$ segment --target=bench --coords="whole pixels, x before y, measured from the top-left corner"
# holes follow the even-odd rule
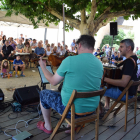
[[[41,85],[42,89],[46,89],[46,84],[50,84],[48,80],[46,79],[44,74],[40,66],[38,66],[38,68],[41,80]],[[53,72],[51,66],[49,65],[50,66],[46,66],[46,69],[53,74],[55,73]]]

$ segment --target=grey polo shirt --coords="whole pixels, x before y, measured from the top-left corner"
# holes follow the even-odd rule
[[[20,49],[24,48],[24,44],[20,44],[22,45],[18,44],[17,47],[19,49]]]

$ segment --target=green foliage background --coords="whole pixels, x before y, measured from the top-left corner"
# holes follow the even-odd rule
[[[109,46],[112,46],[112,39],[113,41],[113,48],[114,46],[116,51],[117,51],[119,47],[120,43],[121,40],[129,38],[133,40],[134,40],[134,33],[130,31],[126,34],[125,33],[123,29],[119,29],[118,34],[118,35],[114,37],[114,41],[113,38],[113,36],[107,35],[106,34],[102,40],[102,43],[100,45],[100,49],[102,49],[102,48],[105,44],[109,44]]]

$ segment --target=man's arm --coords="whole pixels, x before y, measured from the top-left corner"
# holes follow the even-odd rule
[[[115,79],[117,80],[108,78],[105,77],[104,80],[106,82],[109,84],[116,86],[122,87],[126,87],[131,78],[132,77],[128,75],[124,75],[123,74],[122,79],[117,79],[119,80]]]
[[[39,62],[41,68],[44,74],[46,79],[48,80],[50,84],[55,86],[56,85],[59,83],[61,82],[59,81],[62,81],[64,77],[59,76],[57,73],[57,71],[54,75],[47,70],[42,60],[42,57]]]
[[[1,53],[4,58],[3,50],[1,50]]]

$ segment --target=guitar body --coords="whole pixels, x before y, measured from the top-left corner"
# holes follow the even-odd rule
[[[52,66],[58,67],[61,63],[66,57],[62,56],[58,56],[53,54],[50,54],[48,57],[48,61],[50,62]]]
[[[59,54],[59,56],[55,54],[51,54],[48,56],[48,60],[51,64],[51,65],[56,67],[60,66],[60,65],[62,62],[66,57],[76,55],[75,53],[71,52],[67,53],[67,56],[60,56]]]
[[[108,66],[104,67],[104,72],[103,77],[105,77],[113,79],[120,79],[121,77],[121,70],[120,69],[116,67],[117,68],[111,67],[106,67]],[[107,88],[108,89],[115,86],[112,85],[107,83],[106,84],[103,80],[105,79],[103,78],[102,77],[101,86],[102,87],[106,86]]]

